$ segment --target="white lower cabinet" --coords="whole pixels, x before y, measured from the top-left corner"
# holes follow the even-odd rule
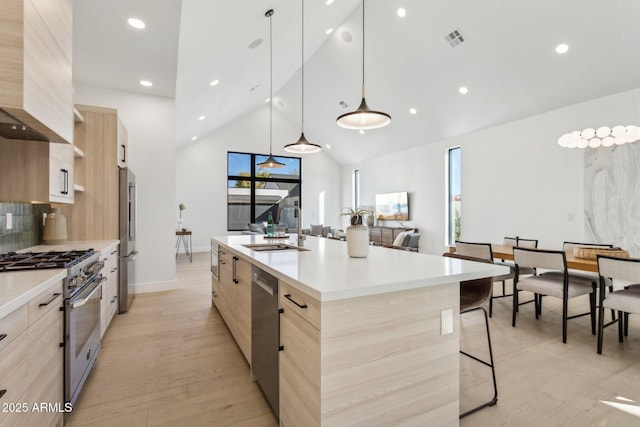
[[[101,337],[103,336],[118,309],[119,277],[118,270],[119,248],[119,243],[104,249],[101,253],[101,259],[105,264],[101,274],[108,280],[103,283],[101,305]]]

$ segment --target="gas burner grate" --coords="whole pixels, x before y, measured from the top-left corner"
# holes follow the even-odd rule
[[[85,250],[34,252],[21,253],[11,252],[0,255],[0,272],[43,269],[68,268],[93,255],[94,249]]]

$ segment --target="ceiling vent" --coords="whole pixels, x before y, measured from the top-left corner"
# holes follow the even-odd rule
[[[451,47],[455,47],[461,44],[465,41],[465,38],[459,28],[456,28],[451,32],[446,35],[445,38]]]
[[[348,108],[348,104],[342,100],[337,103],[344,109]]]

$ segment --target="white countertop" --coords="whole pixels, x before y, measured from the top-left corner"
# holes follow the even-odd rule
[[[350,258],[347,254],[346,242],[318,237],[308,236],[303,246],[309,251],[254,251],[241,245],[259,243],[279,243],[296,244],[296,235],[291,235],[290,239],[269,239],[259,235],[236,235],[230,236],[211,237],[216,241],[227,246],[239,255],[271,274],[311,296],[321,301],[335,300],[451,283],[485,277],[502,275],[509,272],[509,267],[467,261],[375,246],[371,246],[368,258]]]
[[[119,243],[119,240],[88,240],[86,241],[68,241],[60,244],[48,245],[44,245],[46,244],[30,247],[16,252],[35,252],[58,251],[83,250],[92,249],[98,252]]]
[[[0,273],[0,319],[29,301],[55,282],[62,280],[66,277],[67,273],[66,269],[50,269],[48,270],[20,271],[16,272],[6,272]]]

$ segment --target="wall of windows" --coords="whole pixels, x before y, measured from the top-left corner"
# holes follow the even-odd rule
[[[447,161],[446,170],[447,175],[446,182],[447,201],[446,206],[447,210],[446,221],[446,233],[447,239],[445,245],[453,245],[456,240],[460,239],[461,233],[461,148],[459,147],[448,148],[446,163]]]
[[[275,222],[286,226],[288,230],[295,230],[297,225],[297,212],[293,209],[286,209],[279,213],[279,208],[285,205],[293,205],[301,208],[301,193],[302,159],[297,157],[275,156],[276,160],[286,165],[281,168],[267,169],[261,168],[257,165],[266,160],[268,156],[259,154],[234,152],[228,152],[227,168],[228,172],[227,199],[227,231],[234,231],[246,230],[249,223],[254,223],[266,221],[270,212]]]

